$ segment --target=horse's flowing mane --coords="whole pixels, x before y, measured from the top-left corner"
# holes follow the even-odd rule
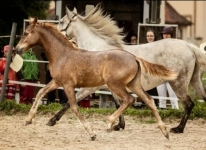
[[[66,45],[70,46],[75,49],[78,49],[74,44],[67,39],[67,37],[62,34],[57,28],[55,24],[46,22],[39,22],[38,25],[45,28],[49,29],[52,34],[58,37],[57,39],[62,43]]]
[[[90,13],[85,16],[77,15],[79,18],[80,19],[86,23],[90,29],[100,37],[104,39],[105,41],[111,45],[114,45],[118,47],[121,47],[122,44],[124,44],[123,38],[125,37],[122,33],[123,30],[117,26],[116,22],[110,18],[110,15],[106,14],[104,15],[102,10],[100,7],[100,5],[97,5]]]

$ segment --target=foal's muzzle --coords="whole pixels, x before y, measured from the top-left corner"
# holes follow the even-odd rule
[[[20,55],[24,54],[23,53],[23,48],[21,48],[18,46],[16,46],[15,49],[16,53]]]

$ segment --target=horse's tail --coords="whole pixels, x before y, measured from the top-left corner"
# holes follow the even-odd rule
[[[201,69],[205,71],[206,69],[206,52],[203,50],[202,50],[198,47],[193,44],[189,43],[187,43],[187,44],[192,51],[195,55],[197,62],[199,65]]]
[[[164,66],[163,65],[151,63],[141,58],[137,57],[136,56],[136,60],[140,63],[141,68],[144,68],[145,72],[152,75],[157,77],[162,80],[167,80],[167,81],[171,80],[175,80],[177,78],[178,74],[175,72],[171,70],[170,70]]]

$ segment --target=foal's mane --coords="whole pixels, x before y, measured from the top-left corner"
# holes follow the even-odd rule
[[[78,48],[71,42],[67,39],[67,37],[62,34],[57,28],[55,24],[46,22],[39,22],[38,25],[44,28],[50,29],[49,30],[53,35],[57,36],[57,39],[62,43],[65,45],[71,46],[73,48],[77,50]]]
[[[110,15],[106,14],[104,16],[102,9],[101,10],[99,3],[90,13],[85,16],[82,16],[78,14],[77,16],[88,25],[89,28],[101,38],[103,38],[106,42],[110,44],[119,47],[123,47],[120,45],[124,44],[123,38],[125,37],[122,33],[123,30],[117,26],[116,22],[110,18]]]

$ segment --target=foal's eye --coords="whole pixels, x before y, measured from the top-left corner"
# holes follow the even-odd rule
[[[25,32],[24,31],[24,36],[27,36],[29,34]]]

